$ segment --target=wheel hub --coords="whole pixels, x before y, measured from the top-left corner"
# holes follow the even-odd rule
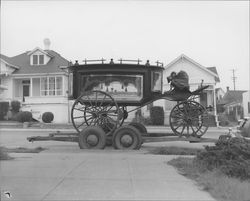
[[[98,137],[95,135],[90,135],[86,138],[88,139],[86,140],[89,145],[92,146],[96,146],[98,143]]]
[[[128,147],[133,143],[133,139],[130,135],[126,134],[122,136],[120,142],[121,140],[121,142],[124,147]]]

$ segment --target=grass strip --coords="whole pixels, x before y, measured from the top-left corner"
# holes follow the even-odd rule
[[[12,148],[0,147],[2,151],[2,152],[9,153],[41,153],[39,152],[43,151],[47,149],[40,147],[32,148],[28,148],[22,147]]]
[[[0,147],[0,160],[10,160],[14,158],[12,156],[11,158],[3,147]]]
[[[151,154],[162,155],[195,155],[204,149],[194,148],[189,148],[177,147],[171,146],[173,147],[157,147],[149,150],[150,155]]]
[[[167,162],[176,168],[179,172],[181,174],[187,177],[196,181],[198,185],[204,189],[202,190],[208,191],[216,200],[223,201],[245,201],[250,200],[250,181],[242,181],[238,179],[229,177],[216,170],[212,171],[204,171],[204,168],[200,167],[195,163],[193,163],[193,158],[180,157]]]

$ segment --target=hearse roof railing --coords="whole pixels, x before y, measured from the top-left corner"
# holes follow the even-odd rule
[[[107,60],[105,59],[101,58],[103,59],[91,60],[84,59],[83,61],[86,66],[88,63],[89,61],[89,63],[94,62],[101,62],[101,64],[105,64],[103,63]],[[135,62],[139,65],[141,64],[139,63],[143,61],[139,59],[135,60],[127,59],[119,59],[118,62],[119,60],[120,64],[123,64],[123,62]],[[70,63],[70,67],[72,65],[76,66],[77,65],[81,65],[78,62],[78,60],[75,60],[75,64],[74,65],[71,61]],[[160,66],[163,67],[163,63],[158,61],[154,62],[158,65],[156,66]],[[148,59],[145,64],[145,66],[150,66],[150,63]],[[114,64],[114,62],[112,58],[109,63],[110,64]]]

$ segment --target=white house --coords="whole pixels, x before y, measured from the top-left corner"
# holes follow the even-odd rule
[[[209,85],[202,95],[197,101],[201,103],[204,107],[213,106],[213,112],[212,112],[215,117],[216,124],[218,125],[217,115],[216,108],[216,85],[220,80],[217,72],[216,67],[205,67],[195,61],[187,56],[182,54],[167,65],[165,67],[163,79],[163,88],[166,92],[171,88],[166,78],[174,71],[178,73],[178,72],[182,70],[186,72],[189,76],[190,91],[197,89],[203,82],[203,85]],[[171,110],[177,102],[173,102],[166,100],[160,100],[153,104],[155,105],[159,105],[164,107],[165,115],[165,124],[168,124],[169,120],[169,115]]]
[[[13,57],[8,57],[1,54],[1,68],[0,72],[1,76],[1,82],[0,101],[6,101],[17,100],[21,102],[23,111],[31,111],[35,119],[40,120],[43,113],[49,111],[54,114],[54,122],[68,122],[69,118],[68,111],[69,113],[68,90],[68,74],[65,69],[68,65],[68,61],[55,51],[49,49],[49,41],[45,39],[45,50],[38,47],[30,51],[28,51]]]

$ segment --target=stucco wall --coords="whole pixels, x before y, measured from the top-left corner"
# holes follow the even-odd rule
[[[68,123],[69,114],[68,113],[68,104],[66,103],[45,103],[47,104],[40,103],[36,103],[38,104],[27,105],[23,105],[22,110],[23,111],[29,111],[32,113],[33,117],[34,118],[41,122],[42,122],[42,114],[45,112],[52,112],[54,115],[54,119],[52,123]]]
[[[4,93],[0,94],[0,98],[3,100],[11,100],[13,96],[13,90],[12,92],[13,86],[12,78],[8,76],[6,77],[1,78],[1,85],[6,86],[7,88],[7,90],[3,90],[3,92]]]

